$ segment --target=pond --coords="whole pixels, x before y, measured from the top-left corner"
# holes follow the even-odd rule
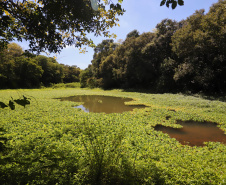
[[[103,112],[108,114],[111,113],[120,113],[128,111],[133,111],[133,109],[138,108],[144,108],[147,106],[143,105],[125,105],[125,102],[131,101],[134,99],[129,98],[115,97],[111,96],[91,95],[82,95],[78,96],[74,96],[61,98],[60,97],[61,101],[68,101],[79,102],[83,102],[83,104],[75,107],[75,108],[79,108],[86,112],[90,112],[99,113]]]
[[[192,146],[204,146],[204,142],[210,142],[208,141],[216,142],[220,142],[226,144],[226,136],[222,130],[217,127],[217,124],[213,123],[205,122],[199,122],[189,121],[185,122],[179,121],[177,123],[183,126],[183,128],[177,128],[167,127],[160,125],[155,126],[155,130],[164,132],[165,133],[169,134],[170,137],[175,138],[182,144],[184,145],[186,144]]]

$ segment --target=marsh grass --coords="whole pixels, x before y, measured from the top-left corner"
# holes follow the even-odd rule
[[[31,90],[0,90],[0,101],[7,101],[11,96],[15,98],[25,95],[31,98],[31,104],[25,108],[19,106],[13,111],[7,108],[0,110],[0,118],[1,138],[6,139],[0,141],[4,147],[0,154],[0,180],[2,184],[127,184],[224,184],[226,178],[225,145],[218,143],[209,142],[203,147],[191,147],[180,143],[166,134],[154,130],[154,126],[160,124],[176,128],[181,126],[176,124],[177,120],[188,121],[187,120],[213,122],[218,123],[219,127],[226,132],[226,102],[209,100],[200,97],[186,96],[179,94],[151,94],[131,92],[124,92],[117,90],[103,91],[99,89],[61,88],[54,89],[50,88]],[[75,102],[61,101],[55,98],[72,96],[76,95],[102,95],[133,98],[133,104],[144,104],[149,106],[143,109],[136,109],[132,112],[127,112],[120,114],[86,113],[72,107],[80,104]]]

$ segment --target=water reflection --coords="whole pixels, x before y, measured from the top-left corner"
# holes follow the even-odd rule
[[[167,127],[160,125],[155,126],[155,130],[161,131],[165,133],[169,134],[170,137],[175,138],[182,144],[187,144],[191,146],[204,146],[204,142],[212,141],[213,142],[221,142],[225,144],[226,144],[226,136],[222,130],[217,127],[217,124],[204,122],[205,123],[192,121],[186,122],[178,121],[178,125],[179,124],[183,126],[183,128],[177,128]]]
[[[143,105],[126,105],[123,103],[133,100],[130,98],[125,98],[108,96],[92,95],[82,95],[80,96],[74,96],[61,98],[61,101],[69,101],[80,102],[84,102],[83,104],[76,107],[74,108],[80,108],[86,112],[90,112],[99,113],[103,112],[108,114],[111,113],[121,113],[127,111],[131,111],[135,108],[144,108],[147,106]]]

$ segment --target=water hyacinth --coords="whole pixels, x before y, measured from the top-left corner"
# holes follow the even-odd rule
[[[104,91],[97,89],[92,90],[75,88],[57,89],[46,88],[37,90],[0,90],[0,101],[5,102],[11,98],[18,99],[23,95],[30,98],[30,104],[25,107],[17,106],[14,111],[8,108],[0,109],[0,158],[1,162],[0,169],[0,179],[3,184],[125,184],[224,184],[226,171],[225,160],[226,145],[218,142],[208,142],[202,147],[183,145],[167,134],[154,130],[155,126],[160,124],[169,127],[178,128],[182,127],[177,124],[177,120],[187,121],[212,122],[217,123],[219,128],[226,132],[226,103],[221,101],[212,101],[200,98],[178,94],[151,94],[131,92],[123,92],[119,90]],[[79,105],[79,102],[61,101],[55,98],[74,96],[77,95],[100,95],[133,98],[132,104],[143,104],[148,107],[127,112],[106,114],[102,113],[88,113],[72,107]]]

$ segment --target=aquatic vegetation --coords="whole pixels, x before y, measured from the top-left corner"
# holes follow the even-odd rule
[[[131,92],[123,92],[119,90],[104,91],[97,89],[92,90],[75,88],[61,89],[53,89],[47,88],[32,90],[0,90],[0,102],[6,102],[12,95],[15,99],[23,95],[29,98],[31,104],[25,107],[19,106],[14,110],[8,108],[0,109],[0,181],[4,184],[224,184],[226,177],[226,146],[218,142],[208,142],[202,147],[193,147],[181,144],[175,139],[159,131],[153,130],[156,125],[162,125],[175,128],[182,127],[177,124],[177,120],[187,121],[214,122],[226,133],[226,102],[205,100],[197,97],[176,94],[151,94]],[[74,96],[77,95],[102,95],[135,99],[128,104],[144,104],[149,107],[128,112],[107,114],[101,113],[87,113],[73,107],[78,106],[79,102],[61,101],[55,98]]]

